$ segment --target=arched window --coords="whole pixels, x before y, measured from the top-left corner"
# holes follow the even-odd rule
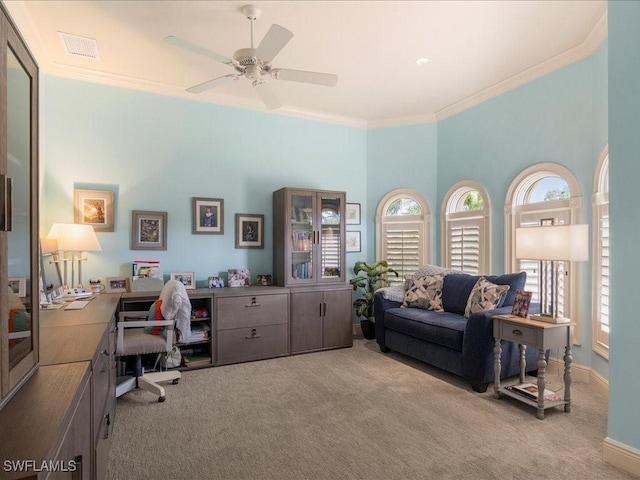
[[[378,205],[376,213],[376,260],[387,260],[390,266],[399,272],[399,277],[388,277],[391,284],[402,283],[404,275],[414,273],[421,266],[430,262],[430,211],[427,201],[418,193],[409,189],[399,189],[390,192],[384,196]]]
[[[527,271],[527,282],[525,288],[533,293],[532,301],[539,302],[540,271],[538,260],[515,259],[515,229],[519,227],[547,225],[566,225],[579,223],[582,198],[577,180],[570,170],[560,165],[552,163],[542,163],[531,166],[520,173],[512,183],[507,194],[505,206],[505,264],[513,271]],[[577,264],[557,261],[559,283],[556,287],[559,293],[558,304],[553,307],[557,315],[567,317],[578,322],[575,331],[575,339],[580,339],[580,317],[578,309],[578,287]]]
[[[592,286],[593,290],[592,296],[593,300],[592,312],[593,316],[593,347],[596,352],[608,359],[609,351],[609,331],[610,327],[609,306],[609,204],[609,164],[608,147],[606,147],[601,155],[596,171],[594,182],[594,191],[592,199],[593,224],[593,250],[592,254],[593,280]]]
[[[490,204],[488,194],[483,186],[474,181],[464,181],[456,184],[448,191],[443,200],[441,217],[442,225],[442,262],[445,267],[476,275],[489,273],[490,267]]]

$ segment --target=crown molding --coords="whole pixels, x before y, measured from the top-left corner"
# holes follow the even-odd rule
[[[371,129],[412,125],[438,122],[507,92],[590,55],[600,46],[607,36],[607,12],[604,13],[587,37],[581,44],[569,50],[499,83],[432,113],[368,121],[367,120],[284,106],[277,110],[269,111],[257,100],[211,93],[197,98],[182,89],[157,82],[145,81],[130,77],[120,76],[57,64],[49,60],[45,48],[26,7],[26,1],[14,1],[8,2],[1,0],[6,7],[37,62],[42,73],[49,75],[107,85],[187,99],[274,114],[359,128]]]
[[[439,110],[435,114],[437,121],[443,120],[495,97],[496,97],[565,66],[583,59],[594,53],[607,37],[607,11],[602,16],[584,41],[577,46],[537,65],[483,90],[473,95]]]

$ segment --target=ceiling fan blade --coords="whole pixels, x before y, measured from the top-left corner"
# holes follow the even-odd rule
[[[275,78],[280,80],[293,81],[314,84],[328,86],[335,86],[338,80],[338,75],[298,70],[276,68],[271,70],[271,75]]]
[[[207,90],[215,87],[229,82],[237,79],[244,74],[230,74],[228,75],[219,77],[186,89],[187,92],[195,94],[203,92]]]
[[[274,23],[270,28],[261,42],[257,49],[257,57],[266,63],[271,62],[274,57],[280,52],[293,36],[293,33],[285,28]]]
[[[271,110],[276,109],[282,106],[275,94],[270,85],[263,81],[259,80],[252,83],[261,99],[268,109]]]
[[[213,59],[220,62],[231,65],[234,65],[234,60],[207,49],[191,43],[174,36],[168,36],[164,38],[164,42],[187,50]]]

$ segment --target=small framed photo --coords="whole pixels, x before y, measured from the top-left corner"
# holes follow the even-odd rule
[[[264,215],[258,214],[236,214],[235,218],[236,238],[235,248],[249,248],[264,249]]]
[[[8,284],[14,293],[20,297],[26,297],[26,277],[8,277]]]
[[[228,287],[247,287],[251,286],[251,274],[250,269],[228,269]]]
[[[167,250],[167,212],[146,211],[134,210],[132,213],[132,225],[131,250]]]
[[[128,290],[128,285],[129,281],[128,277],[107,277],[105,281],[105,287],[107,293],[126,293]]]
[[[92,226],[96,232],[114,232],[114,195],[113,191],[101,190],[74,189],[74,222],[80,224],[87,224]]]
[[[208,284],[209,288],[220,288],[224,287],[224,281],[221,277],[217,276],[209,276],[208,279]]]
[[[224,234],[224,200],[216,198],[206,198],[192,197],[192,234]]]
[[[182,283],[185,287],[185,289],[196,289],[196,281],[194,272],[173,272],[169,275],[171,280],[176,280]]]
[[[361,231],[346,231],[345,241],[346,247],[346,252],[361,252]]]
[[[345,212],[346,224],[349,225],[361,225],[361,205],[358,203],[346,203],[346,208]]]

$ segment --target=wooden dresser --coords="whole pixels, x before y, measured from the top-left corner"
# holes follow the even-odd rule
[[[0,412],[0,431],[4,440],[0,445],[0,456],[4,462],[0,469],[0,478],[59,478],[104,479],[115,412],[115,316],[120,294],[100,294],[83,309],[73,311],[61,309],[40,312],[40,366],[38,370]]]

